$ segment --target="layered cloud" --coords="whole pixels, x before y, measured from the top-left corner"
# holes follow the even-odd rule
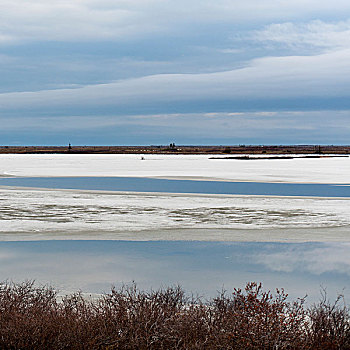
[[[220,126],[229,123],[228,118],[236,118],[241,129],[234,132],[246,143],[261,140],[272,143],[280,139],[271,133],[279,124],[289,125],[295,133],[295,140],[304,140],[302,120],[298,116],[292,121],[290,111],[305,112],[311,117],[317,110],[325,121],[328,114],[340,119],[334,125],[344,124],[350,109],[350,22],[346,15],[350,10],[350,2],[341,0],[335,5],[327,1],[221,0],[211,2],[180,0],[176,2],[164,0],[99,0],[46,1],[4,0],[0,6],[0,120],[7,124],[0,132],[5,139],[25,143],[23,130],[30,130],[31,140],[42,137],[33,130],[78,130],[79,122],[82,130],[102,129],[111,126],[123,126],[123,137],[128,134],[152,135],[141,139],[156,143],[160,134],[167,133],[176,120],[179,135],[195,136],[212,134],[228,135]],[[269,128],[256,129],[250,113],[259,113],[262,117],[266,111],[280,114],[274,118],[275,127],[268,119]],[[324,128],[315,121],[308,124],[311,139],[324,143]],[[331,128],[333,133],[328,139],[334,144],[346,139],[345,129]],[[221,121],[207,118],[213,112]],[[133,124],[133,132],[125,129]],[[10,128],[13,133],[4,135]],[[213,143],[221,142],[219,137]]]
[[[327,17],[331,15],[341,18],[345,12],[350,10],[350,5],[348,1],[337,1],[337,6],[327,0],[319,1],[312,0],[302,1],[288,1],[257,0],[237,1],[220,0],[213,2],[205,2],[198,0],[185,1],[181,0],[175,2],[159,0],[130,0],[114,1],[106,0],[102,1],[92,0],[86,1],[74,0],[68,1],[54,0],[50,1],[38,0],[29,1],[21,0],[5,0],[1,2],[0,24],[0,43],[12,40],[56,40],[60,41],[69,40],[124,39],[129,37],[168,32],[178,32],[182,26],[189,27],[196,25],[219,23],[242,23],[246,26],[247,22],[259,24],[269,21],[274,22],[281,19],[286,20],[293,20],[300,17],[307,19],[316,14],[320,17]]]
[[[197,74],[162,74],[133,79],[128,79],[105,84],[92,85],[70,89],[61,89],[32,92],[17,92],[0,94],[0,110],[27,108],[45,108],[75,106],[124,106],[132,105],[136,103],[140,106],[151,106],[155,112],[158,105],[171,102],[184,103],[188,101],[196,102],[207,101],[250,101],[244,108],[248,108],[252,100],[273,100],[315,98],[349,98],[350,86],[350,49],[313,56],[270,57],[251,61],[246,67],[229,71],[213,73]],[[285,107],[281,101],[279,108]]]
[[[45,141],[57,144],[67,144],[71,141],[75,144],[87,144],[86,139],[95,144],[166,144],[174,140],[179,144],[210,144],[214,143],[227,144],[270,144],[272,138],[276,144],[307,144],[311,143],[322,144],[348,144],[350,110],[340,111],[269,111],[230,113],[188,113],[133,115],[74,115],[19,117],[15,118],[1,117],[0,122],[2,126],[0,133],[2,140],[11,140],[12,135],[18,135],[15,144],[21,143],[21,138],[25,137],[30,140],[30,144],[41,144]]]

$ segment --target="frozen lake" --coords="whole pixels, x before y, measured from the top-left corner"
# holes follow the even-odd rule
[[[143,288],[154,288],[179,283],[189,291],[212,295],[223,286],[227,288],[241,287],[248,281],[262,281],[266,288],[284,287],[294,298],[308,294],[312,300],[318,299],[320,286],[325,286],[332,296],[349,288],[350,224],[350,159],[346,158],[241,161],[227,160],[210,160],[208,156],[174,156],[152,155],[143,160],[139,155],[0,155],[0,279],[23,280],[34,279],[41,283],[49,283],[62,290],[70,292],[79,289],[93,294],[108,290],[111,284],[129,283],[134,280]]]

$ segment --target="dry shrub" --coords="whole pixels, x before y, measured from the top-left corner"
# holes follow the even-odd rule
[[[219,318],[216,323],[216,328],[213,334],[217,337],[221,335],[221,339],[216,341],[224,344],[225,348],[240,349],[279,349],[300,348],[304,343],[305,310],[303,306],[304,300],[300,299],[292,303],[287,302],[288,295],[282,290],[276,290],[275,296],[270,292],[263,292],[261,284],[253,283],[248,283],[243,291],[240,289],[235,289],[233,295],[228,298],[223,294],[213,300],[214,307],[213,312],[215,317]]]
[[[319,303],[309,308],[310,327],[308,329],[308,344],[311,349],[350,349],[350,317],[349,310],[346,306],[342,295],[338,296],[335,302],[331,304],[324,289],[322,292],[322,297]]]
[[[146,292],[139,290],[135,285],[118,289],[113,288],[109,294],[104,295],[97,299],[88,299],[80,293],[69,295],[59,301],[56,293],[50,286],[36,287],[32,281],[19,284],[5,282],[0,285],[0,349],[186,349],[350,349],[350,328],[349,311],[345,305],[340,306],[341,298],[332,304],[324,296],[320,303],[309,308],[304,307],[304,299],[288,302],[286,293],[282,290],[277,290],[275,294],[263,290],[261,284],[248,283],[244,290],[235,289],[231,295],[223,292],[213,299],[204,302],[201,298],[187,297],[180,287],[169,288],[162,290]]]

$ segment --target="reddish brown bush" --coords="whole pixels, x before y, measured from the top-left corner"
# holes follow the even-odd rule
[[[287,294],[282,290],[275,293],[265,292],[260,284],[252,283],[247,284],[244,290],[236,289],[232,294],[222,293],[217,297],[206,302],[201,299],[187,298],[180,287],[148,292],[141,291],[134,286],[115,289],[97,299],[87,299],[80,293],[73,294],[59,300],[55,291],[49,287],[36,287],[33,282],[14,284],[5,282],[0,285],[0,349],[179,349],[350,349],[350,324],[349,311],[345,305],[340,305],[341,297],[332,305],[324,296],[319,304],[306,309],[303,298],[293,302],[287,302]]]

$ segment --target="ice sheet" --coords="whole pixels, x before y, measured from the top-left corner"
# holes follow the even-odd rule
[[[141,155],[62,155],[56,154],[30,155],[6,154],[0,156],[0,174],[18,176],[121,176],[144,177],[182,178],[201,179],[216,179],[234,181],[279,182],[314,183],[350,183],[350,158],[321,158],[311,159],[307,158],[276,160],[218,160],[209,159],[211,155],[144,155],[145,160],[141,160]]]
[[[350,240],[350,199],[325,199],[241,196],[197,196],[158,194],[124,194],[82,191],[36,190],[4,189],[0,190],[0,239],[5,240],[42,239],[116,239],[139,240],[212,240],[223,241],[227,240],[246,241],[313,241]]]
[[[94,192],[5,189],[0,189],[0,240],[45,239],[73,239],[178,240],[293,241],[350,241],[350,202],[346,199],[294,198],[231,196],[197,196],[157,194],[112,194]],[[0,173],[4,176],[121,176],[207,179],[235,181],[350,184],[350,158],[335,158],[243,161],[237,160],[209,160],[210,155],[145,155],[143,161],[139,155],[25,155],[6,154],[0,156]]]

